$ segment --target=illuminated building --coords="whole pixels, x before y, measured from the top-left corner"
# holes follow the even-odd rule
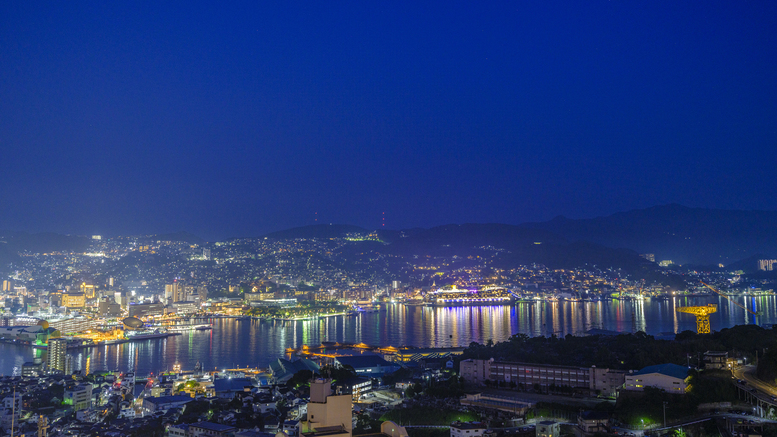
[[[81,317],[74,317],[76,318],[71,318],[56,320],[49,320],[49,327],[59,331],[62,333],[66,333],[85,332],[83,331],[98,329],[102,323],[96,320],[91,320]]]
[[[324,435],[333,437],[352,436],[352,395],[348,394],[344,395],[332,394],[331,379],[317,379],[310,382],[310,401],[307,405],[307,421],[300,423],[300,434],[309,437]]]
[[[77,411],[90,408],[92,404],[92,385],[88,383],[83,383],[66,390],[65,389],[63,403],[67,405],[72,405],[74,411]]]
[[[53,338],[48,340],[48,350],[46,366],[49,373],[66,373],[67,368],[67,340],[63,338]]]
[[[496,361],[468,359],[460,362],[460,374],[467,382],[482,385],[488,380],[532,387],[536,384],[544,388],[555,386],[567,386],[575,389],[588,391],[593,393],[599,391],[608,396],[614,395],[619,388],[623,386],[625,379],[625,371],[593,367],[580,367]]]
[[[171,284],[166,284],[165,289],[165,299],[170,303],[185,301],[186,292],[184,287],[182,283],[176,281]]]
[[[7,280],[4,280],[2,284],[2,291],[5,292],[10,291],[12,286],[12,285],[11,281]]]
[[[416,349],[402,349],[397,351],[394,357],[394,361],[397,362],[406,363],[418,361],[425,359],[429,359],[450,358],[455,355],[456,356],[462,355],[464,351],[464,348],[420,348]]]
[[[357,375],[377,378],[394,372],[399,370],[400,366],[396,364],[388,362],[378,355],[355,355],[353,356],[341,356],[334,359],[335,366],[340,367],[349,366],[353,368]]]
[[[37,360],[32,362],[25,362],[22,367],[22,377],[38,377],[44,374],[44,366],[42,361]]]
[[[90,284],[82,283],[81,286],[81,293],[83,293],[87,299],[93,299],[95,296],[95,286]]]
[[[661,389],[668,393],[683,394],[687,391],[689,375],[688,374],[689,368],[674,364],[664,364],[645,367],[636,373],[626,375],[624,389],[631,391],[643,391],[645,387],[653,387]]]
[[[132,304],[128,305],[129,311],[129,317],[138,317],[138,318],[157,315],[164,315],[164,304],[160,303],[150,303],[148,304]]]
[[[85,306],[86,296],[82,293],[66,293],[62,295],[61,305],[67,308],[82,308]]]
[[[762,260],[758,260],[758,266],[759,270],[764,271],[773,271],[773,266],[777,261],[777,260],[773,259],[760,259]]]
[[[98,304],[98,315],[105,317],[115,317],[121,315],[121,305],[111,301],[107,298],[102,298]]]

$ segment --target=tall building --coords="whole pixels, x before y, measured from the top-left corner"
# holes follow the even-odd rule
[[[206,287],[204,286],[199,286],[197,289],[197,293],[199,297],[200,302],[204,302],[207,301],[207,296],[208,292]]]
[[[51,338],[48,342],[48,351],[46,365],[48,372],[53,373],[61,373],[65,374],[67,370],[67,340],[63,338]]]
[[[184,292],[183,292],[181,301],[193,301],[192,296],[193,298],[193,295],[197,294],[197,290],[196,286],[192,285],[187,285],[183,287]]]
[[[185,300],[185,292],[184,285],[177,281],[176,281],[171,284],[166,284],[165,289],[165,299],[169,302],[179,302]]]
[[[762,260],[758,260],[758,266],[759,270],[766,271],[773,271],[773,267],[776,262],[777,264],[777,260],[771,259],[760,259]]]
[[[95,296],[95,286],[91,284],[86,284],[85,282],[81,284],[81,293],[83,293],[87,299],[93,299]]]
[[[340,395],[332,393],[331,380],[320,378],[310,382],[310,401],[307,405],[308,410],[307,421],[300,423],[301,433],[308,437],[323,435],[330,437],[352,437],[352,413],[353,407],[351,394]]]
[[[2,291],[4,292],[11,291],[12,287],[12,285],[11,281],[7,280],[4,280],[2,284]]]

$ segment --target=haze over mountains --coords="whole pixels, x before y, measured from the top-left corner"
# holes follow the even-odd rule
[[[570,267],[585,264],[618,267],[633,270],[644,264],[638,253],[654,253],[657,261],[668,259],[680,264],[709,265],[721,264],[754,271],[756,259],[777,255],[777,211],[741,211],[692,208],[670,204],[589,219],[572,219],[558,217],[550,221],[517,225],[497,224],[449,224],[426,229],[378,230],[379,237],[385,244],[364,241],[365,245],[382,245],[381,250],[403,255],[467,256],[477,249],[504,249],[505,253],[500,256],[504,263],[541,263],[549,266]],[[31,234],[3,231],[0,235],[0,262],[6,263],[19,252],[82,251],[90,244],[87,237],[50,234]],[[350,225],[326,225],[320,224],[274,232],[261,237],[278,239],[301,238],[333,238],[355,233],[370,233],[368,229]],[[156,235],[154,239],[183,241],[202,244],[202,239],[187,233]]]
[[[669,259],[681,264],[729,264],[756,254],[774,255],[777,251],[777,211],[747,211],[692,208],[674,204],[618,213],[604,217],[576,220],[559,217],[546,222],[524,224],[530,227],[547,230],[571,240],[584,240],[615,248],[624,247],[643,253],[654,253],[657,259]]]
[[[570,219],[560,216],[549,221],[517,225],[485,224],[446,225],[427,229],[404,230],[405,238],[397,238],[399,231],[381,231],[382,238],[399,247],[406,248],[415,246],[417,250],[438,251],[453,247],[473,247],[489,245],[513,250],[519,247],[537,242],[558,246],[574,243],[569,249],[584,247],[591,249],[597,246],[613,249],[626,249],[630,252],[655,254],[656,260],[671,260],[679,264],[710,265],[728,265],[745,260],[754,267],[755,259],[777,255],[777,211],[745,211],[693,208],[670,204],[589,219]],[[335,227],[319,225],[291,229],[266,235],[272,238],[302,238],[334,236],[348,232],[368,231],[354,226]]]

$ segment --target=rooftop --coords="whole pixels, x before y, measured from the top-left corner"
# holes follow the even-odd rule
[[[337,357],[336,361],[343,365],[348,365],[354,368],[375,367],[381,367],[390,366],[393,364],[388,362],[380,356],[376,355],[360,355],[356,356],[345,356]]]
[[[609,420],[609,413],[602,411],[596,411],[590,410],[588,411],[584,411],[580,413],[580,417],[584,420]]]
[[[172,403],[193,401],[194,399],[192,397],[185,395],[177,395],[173,396],[149,397],[144,397],[144,402],[146,401],[155,404],[161,404]]]
[[[317,427],[314,432],[307,433],[303,433],[303,435],[310,436],[336,435],[343,434],[348,434],[348,433],[343,426],[327,426],[323,427]]]
[[[454,428],[467,430],[478,429],[483,429],[487,428],[485,423],[479,422],[457,422],[452,422],[451,427]]]
[[[194,423],[188,425],[193,428],[198,428],[213,431],[220,432],[231,431],[237,429],[232,426],[225,425],[209,422],[198,422]]]
[[[688,375],[688,368],[683,366],[667,363],[668,364],[655,365],[646,367],[637,372],[634,373],[634,375],[641,375],[657,373],[676,378],[684,380]]]

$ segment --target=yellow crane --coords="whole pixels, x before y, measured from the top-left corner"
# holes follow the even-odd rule
[[[717,312],[717,304],[709,304],[705,306],[697,306],[677,307],[676,310],[678,312],[692,314],[696,316],[697,329],[697,333],[702,334],[707,334],[711,332],[709,317],[709,314]]]
[[[712,286],[702,281],[700,281],[702,284],[717,294],[725,298],[730,302],[741,308],[749,313],[753,315],[760,315],[760,314],[749,309],[735,301],[728,296],[722,293]]]

